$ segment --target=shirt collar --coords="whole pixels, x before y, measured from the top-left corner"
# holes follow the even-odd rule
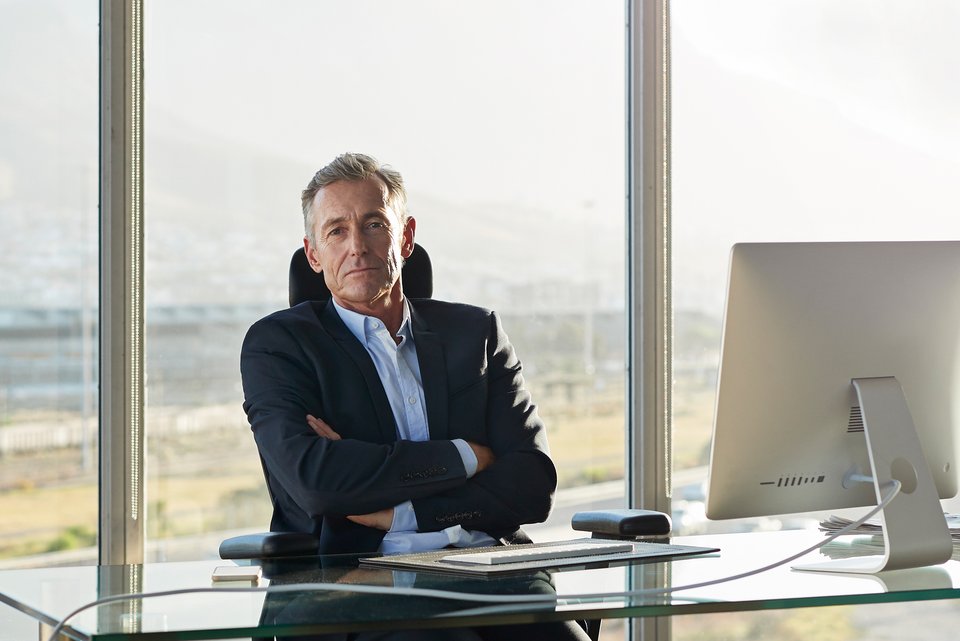
[[[375,333],[378,329],[383,327],[383,323],[377,318],[358,313],[340,306],[335,299],[331,300],[339,316],[352,334],[365,346],[367,345],[367,336]],[[408,302],[404,299],[401,325],[398,331],[397,335],[402,338],[401,345],[405,343],[407,339],[412,340],[411,317]]]

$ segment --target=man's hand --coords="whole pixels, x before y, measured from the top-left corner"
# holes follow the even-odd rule
[[[347,516],[346,518],[351,521],[367,527],[371,527],[385,531],[389,531],[393,521],[393,508],[383,510],[368,514]],[[311,415],[307,415],[307,423],[320,437],[330,440],[341,440],[341,436],[322,420]]]
[[[307,415],[306,419],[309,426],[321,437],[330,440],[341,440],[341,436],[337,433],[327,424],[323,421],[311,415]]]
[[[385,531],[389,531],[393,522],[394,508],[389,508],[368,514],[347,516],[346,518],[351,521],[361,525]]]
[[[494,463],[495,457],[491,449],[482,445],[467,441],[467,444],[470,446],[477,458],[478,463],[476,472],[482,471]]]

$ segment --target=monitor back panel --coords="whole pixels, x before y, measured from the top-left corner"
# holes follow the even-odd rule
[[[797,243],[741,244],[732,248],[711,456],[707,509],[709,518],[732,518],[833,509],[877,503],[873,486],[864,483],[843,490],[842,477],[855,465],[864,473],[870,472],[862,424],[851,378],[893,376],[900,382],[941,498],[956,495],[956,451],[960,368],[960,242],[879,242],[875,243]]]

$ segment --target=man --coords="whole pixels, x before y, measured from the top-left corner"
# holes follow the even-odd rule
[[[401,276],[402,261],[413,252],[416,221],[406,213],[406,194],[399,174],[366,155],[344,154],[317,173],[301,195],[305,227],[304,249],[311,267],[323,276],[333,298],[327,303],[307,302],[271,315],[252,325],[242,346],[241,365],[246,411],[256,439],[274,509],[271,530],[313,532],[320,537],[320,552],[391,552],[529,541],[519,525],[547,519],[556,485],[556,470],[548,454],[545,429],[523,385],[521,366],[494,312],[466,305],[404,298]],[[471,641],[482,639],[586,639],[574,621],[543,624],[455,630],[427,630],[361,635],[363,639],[435,639]]]
[[[304,247],[311,267],[323,276],[333,298],[327,303],[308,302],[270,315],[253,325],[244,340],[241,363],[246,412],[256,439],[274,508],[271,530],[313,532],[319,536],[321,552],[389,552],[528,541],[519,525],[546,519],[557,481],[542,422],[523,385],[521,366],[494,312],[466,305],[404,298],[401,276],[402,261],[413,252],[416,221],[406,213],[406,196],[400,174],[364,155],[345,153],[315,175],[302,195],[305,230]]]

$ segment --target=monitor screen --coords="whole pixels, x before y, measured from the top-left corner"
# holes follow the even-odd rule
[[[732,248],[706,505],[707,517],[717,519],[798,513],[878,504],[877,489],[869,483],[844,483],[851,470],[869,476],[872,472],[854,380],[894,376],[902,391],[936,489],[932,499],[952,497],[957,491],[957,424],[960,412],[960,242],[907,242],[738,244]]]

